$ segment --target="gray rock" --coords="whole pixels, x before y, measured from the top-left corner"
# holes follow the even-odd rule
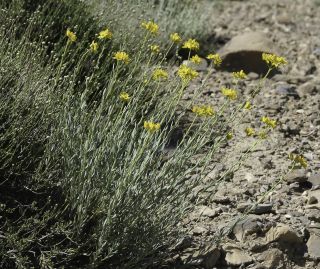
[[[241,203],[237,206],[237,210],[240,212],[245,212],[246,210],[250,210],[249,214],[250,213],[256,214],[260,214],[271,213],[272,211],[272,209],[273,205],[269,203],[263,204],[259,204],[255,205],[254,203]]]
[[[266,240],[268,243],[275,242],[285,243],[296,244],[302,243],[302,238],[295,232],[297,231],[292,230],[289,226],[281,224],[279,224],[275,227],[273,227],[267,232],[266,236]]]
[[[297,182],[299,183],[304,182],[308,180],[305,169],[296,169],[292,171],[285,177],[285,180],[289,183],[293,183]]]
[[[213,202],[220,204],[229,204],[230,202],[230,198],[227,196],[221,196],[215,195],[212,199]]]
[[[319,203],[320,205],[320,190],[312,190],[314,191],[310,191],[308,195],[308,204],[312,204]],[[312,202],[309,202],[309,200],[312,200]]]
[[[250,263],[254,261],[253,260],[251,256],[238,246],[229,244],[229,245],[224,246],[223,248],[226,253],[225,260],[226,261],[228,265],[235,266],[245,265]]]
[[[192,232],[194,235],[198,235],[205,234],[208,230],[205,228],[200,226],[196,226],[192,231]]]
[[[280,24],[284,24],[286,25],[294,23],[292,21],[292,16],[288,15],[290,14],[285,13],[284,14],[278,15],[276,18],[277,22]]]
[[[296,86],[288,84],[284,84],[282,83],[278,85],[275,90],[277,94],[279,94],[287,96],[291,96],[295,97],[298,96],[296,89]]]
[[[316,259],[320,259],[320,236],[315,234],[311,234],[310,238],[308,240],[307,244],[308,250],[308,254],[309,254],[311,258]]]
[[[283,260],[283,253],[278,249],[272,248],[274,249],[269,249],[261,254],[258,258],[258,259],[266,269],[270,269],[277,268]]]
[[[313,186],[320,186],[320,173],[318,173],[311,175],[308,179],[308,181],[312,183]]]
[[[306,208],[306,214],[309,220],[315,222],[320,222],[320,204],[314,204],[310,205],[307,205]]]
[[[297,92],[300,97],[304,97],[303,96],[312,94],[316,89],[316,86],[314,81],[311,81],[307,82],[301,85],[297,88]]]
[[[216,246],[206,246],[202,247],[187,249],[180,257],[183,263],[187,265],[200,266],[205,269],[211,269],[215,266],[221,255],[221,253],[220,249]]]
[[[220,50],[218,52],[221,56],[223,61],[221,67],[231,70],[239,70],[243,69],[247,73],[253,72],[260,74],[265,74],[267,70],[267,66],[262,60],[262,53],[264,52],[277,54],[277,49],[275,49],[275,45],[272,41],[266,34],[259,32],[247,32],[234,37]]]
[[[205,206],[204,206],[200,208],[199,213],[201,216],[210,217],[208,218],[213,218],[219,215],[219,211],[221,210],[217,209],[213,209],[209,207]]]
[[[258,222],[260,222],[260,218],[255,216],[248,216],[247,218],[241,221],[237,222],[233,229],[233,233],[237,239],[238,241],[242,241],[246,239],[246,236],[262,231]]]

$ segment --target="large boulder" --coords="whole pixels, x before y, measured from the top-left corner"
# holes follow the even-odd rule
[[[260,74],[265,74],[268,69],[267,65],[262,60],[262,53],[271,53],[278,54],[278,50],[275,45],[272,41],[266,34],[259,32],[247,32],[234,37],[223,47],[217,52],[220,54],[223,61],[221,67],[230,71],[244,70],[246,73],[253,72]]]

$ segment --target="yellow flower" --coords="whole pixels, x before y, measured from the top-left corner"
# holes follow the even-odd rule
[[[74,42],[78,39],[77,38],[76,34],[69,29],[67,29],[66,34],[67,38],[68,36],[68,41],[73,42]]]
[[[90,50],[94,53],[96,53],[98,50],[99,46],[97,42],[93,41],[92,42],[90,45]]]
[[[168,78],[168,74],[165,70],[158,68],[159,69],[155,69],[152,75],[152,79],[155,80],[159,80],[164,79],[164,80]]]
[[[254,129],[250,127],[247,127],[245,130],[247,136],[253,136],[255,133]]]
[[[198,72],[183,64],[183,65],[180,66],[178,70],[178,74],[183,81],[187,82],[197,77],[198,76]]]
[[[201,58],[197,55],[193,55],[195,56],[192,56],[190,60],[192,60],[190,61],[198,65],[201,63]]]
[[[202,106],[195,106],[192,108],[192,112],[198,115],[199,116],[212,116],[214,115],[214,111],[212,107],[204,105]]]
[[[141,23],[141,27],[146,29],[147,30],[151,33],[156,35],[157,33],[158,35],[159,27],[156,23],[155,23],[151,21],[147,21],[149,22],[143,22]]]
[[[195,39],[190,39],[185,42],[184,43],[182,47],[183,48],[185,48],[191,50],[199,50],[200,45],[199,44]]]
[[[126,64],[128,64],[130,60],[129,55],[125,52],[121,51],[117,51],[119,52],[116,52],[113,58],[114,59],[118,61],[122,61]]]
[[[231,140],[233,137],[233,133],[232,132],[228,132],[226,136],[227,140]]]
[[[152,133],[159,130],[160,128],[160,123],[156,123],[149,121],[144,121],[144,128],[148,131]]]
[[[175,43],[179,43],[183,40],[182,39],[179,35],[178,33],[172,33],[170,36],[171,41]]]
[[[308,163],[307,162],[305,158],[301,155],[297,155],[292,153],[289,154],[289,159],[296,163],[299,163],[302,167],[307,168]]]
[[[243,72],[245,71],[241,70],[237,72],[234,72],[232,73],[234,78],[237,79],[244,79],[248,76]]]
[[[233,89],[227,88],[222,88],[221,91],[223,95],[232,100],[235,100],[237,97],[237,91]]]
[[[130,98],[129,94],[125,92],[121,92],[119,96],[120,100],[125,101],[123,102],[127,102],[131,99]]]
[[[107,27],[106,29],[100,32],[98,36],[99,39],[111,39],[113,34],[112,33]]]
[[[252,108],[251,105],[250,101],[246,101],[243,108],[249,110]]]
[[[206,57],[208,60],[212,60],[214,64],[214,65],[219,66],[221,65],[222,61],[222,60],[219,54],[210,54]]]
[[[156,54],[160,52],[160,48],[159,45],[151,45],[149,46],[151,51]]]
[[[277,68],[283,65],[287,64],[286,58],[278,56],[274,54],[263,53],[262,56],[263,61],[264,61],[268,64],[270,68]]]
[[[260,120],[268,126],[274,129],[275,128],[277,124],[276,120],[271,120],[270,118],[263,116],[265,117],[260,118],[262,119]]]

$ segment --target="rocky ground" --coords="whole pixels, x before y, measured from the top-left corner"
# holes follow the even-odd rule
[[[246,57],[242,67],[253,71],[260,66],[255,63],[251,66],[252,61],[256,61],[255,55],[248,53],[248,44],[260,46],[260,53],[268,49],[287,58],[288,64],[281,72],[267,79],[262,91],[255,98],[252,110],[248,111],[234,130],[234,136],[223,149],[221,154],[206,169],[211,172],[205,180],[203,190],[209,181],[215,180],[234,163],[241,154],[247,150],[256,138],[247,138],[243,130],[248,126],[257,128],[261,125],[260,118],[265,115],[278,120],[278,125],[268,139],[256,146],[242,167],[218,185],[217,191],[210,189],[206,191],[195,190],[197,209],[181,225],[186,235],[171,253],[176,268],[266,268],[270,269],[283,268],[320,268],[320,142],[319,138],[320,118],[320,15],[320,8],[314,0],[306,0],[266,1],[256,0],[254,1],[225,1],[213,16],[215,44],[222,54],[235,36],[251,32],[261,33],[268,40],[259,43],[250,33],[245,39],[234,46],[239,49],[233,53]],[[202,103],[215,105],[220,97],[220,87],[233,84],[231,73],[225,70],[216,70],[209,78],[207,86],[199,99]],[[273,188],[275,184],[288,169],[289,163],[288,154],[293,152],[303,154],[309,163],[307,169],[296,169],[291,172],[248,214],[242,214],[258,201],[269,190]],[[251,71],[248,77],[239,87],[242,95],[246,95],[259,83],[259,75]],[[190,94],[206,75],[208,71],[205,66],[201,68],[201,78],[188,88]],[[217,236],[221,233],[227,236]]]

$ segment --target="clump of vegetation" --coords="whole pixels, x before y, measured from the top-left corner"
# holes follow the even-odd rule
[[[232,137],[232,125],[239,120],[244,109],[250,109],[250,104],[256,92],[247,97],[238,95],[236,82],[246,77],[242,70],[234,74],[235,88],[225,88],[220,92],[226,97],[224,103],[214,108],[207,104],[196,104],[195,100],[216,65],[221,65],[221,58],[216,53],[208,54],[209,70],[191,100],[181,103],[181,99],[190,82],[198,77],[199,73],[186,64],[180,65],[176,73],[170,71],[168,55],[176,55],[175,51],[182,47],[188,50],[190,60],[195,64],[199,64],[199,56],[191,56],[191,51],[198,52],[200,44],[193,38],[185,40],[176,32],[167,32],[167,48],[158,41],[161,25],[149,20],[140,20],[139,27],[131,35],[112,24],[100,26],[100,22],[81,1],[47,1],[35,6],[33,1],[15,1],[10,4],[1,2],[0,19],[0,152],[1,177],[0,181],[1,225],[0,268],[78,268],[106,266],[110,268],[143,267],[150,264],[150,257],[155,268],[166,254],[166,247],[175,241],[179,232],[179,222],[192,208],[190,197],[192,190],[202,182],[206,166],[220,146]],[[168,147],[173,133],[180,125],[188,110],[192,111],[195,119],[181,135],[172,154],[168,154]],[[259,134],[259,141],[267,136],[277,122],[264,116],[262,130],[245,129],[248,136]],[[282,57],[265,55],[271,69],[285,63]],[[226,121],[216,128],[227,108],[231,113]],[[205,158],[192,162],[192,157],[200,152],[206,152]],[[193,170],[199,171],[197,178],[189,176]],[[170,6],[169,2],[161,1],[160,5]],[[110,1],[116,6],[119,1]],[[127,42],[132,37],[135,43]]]

